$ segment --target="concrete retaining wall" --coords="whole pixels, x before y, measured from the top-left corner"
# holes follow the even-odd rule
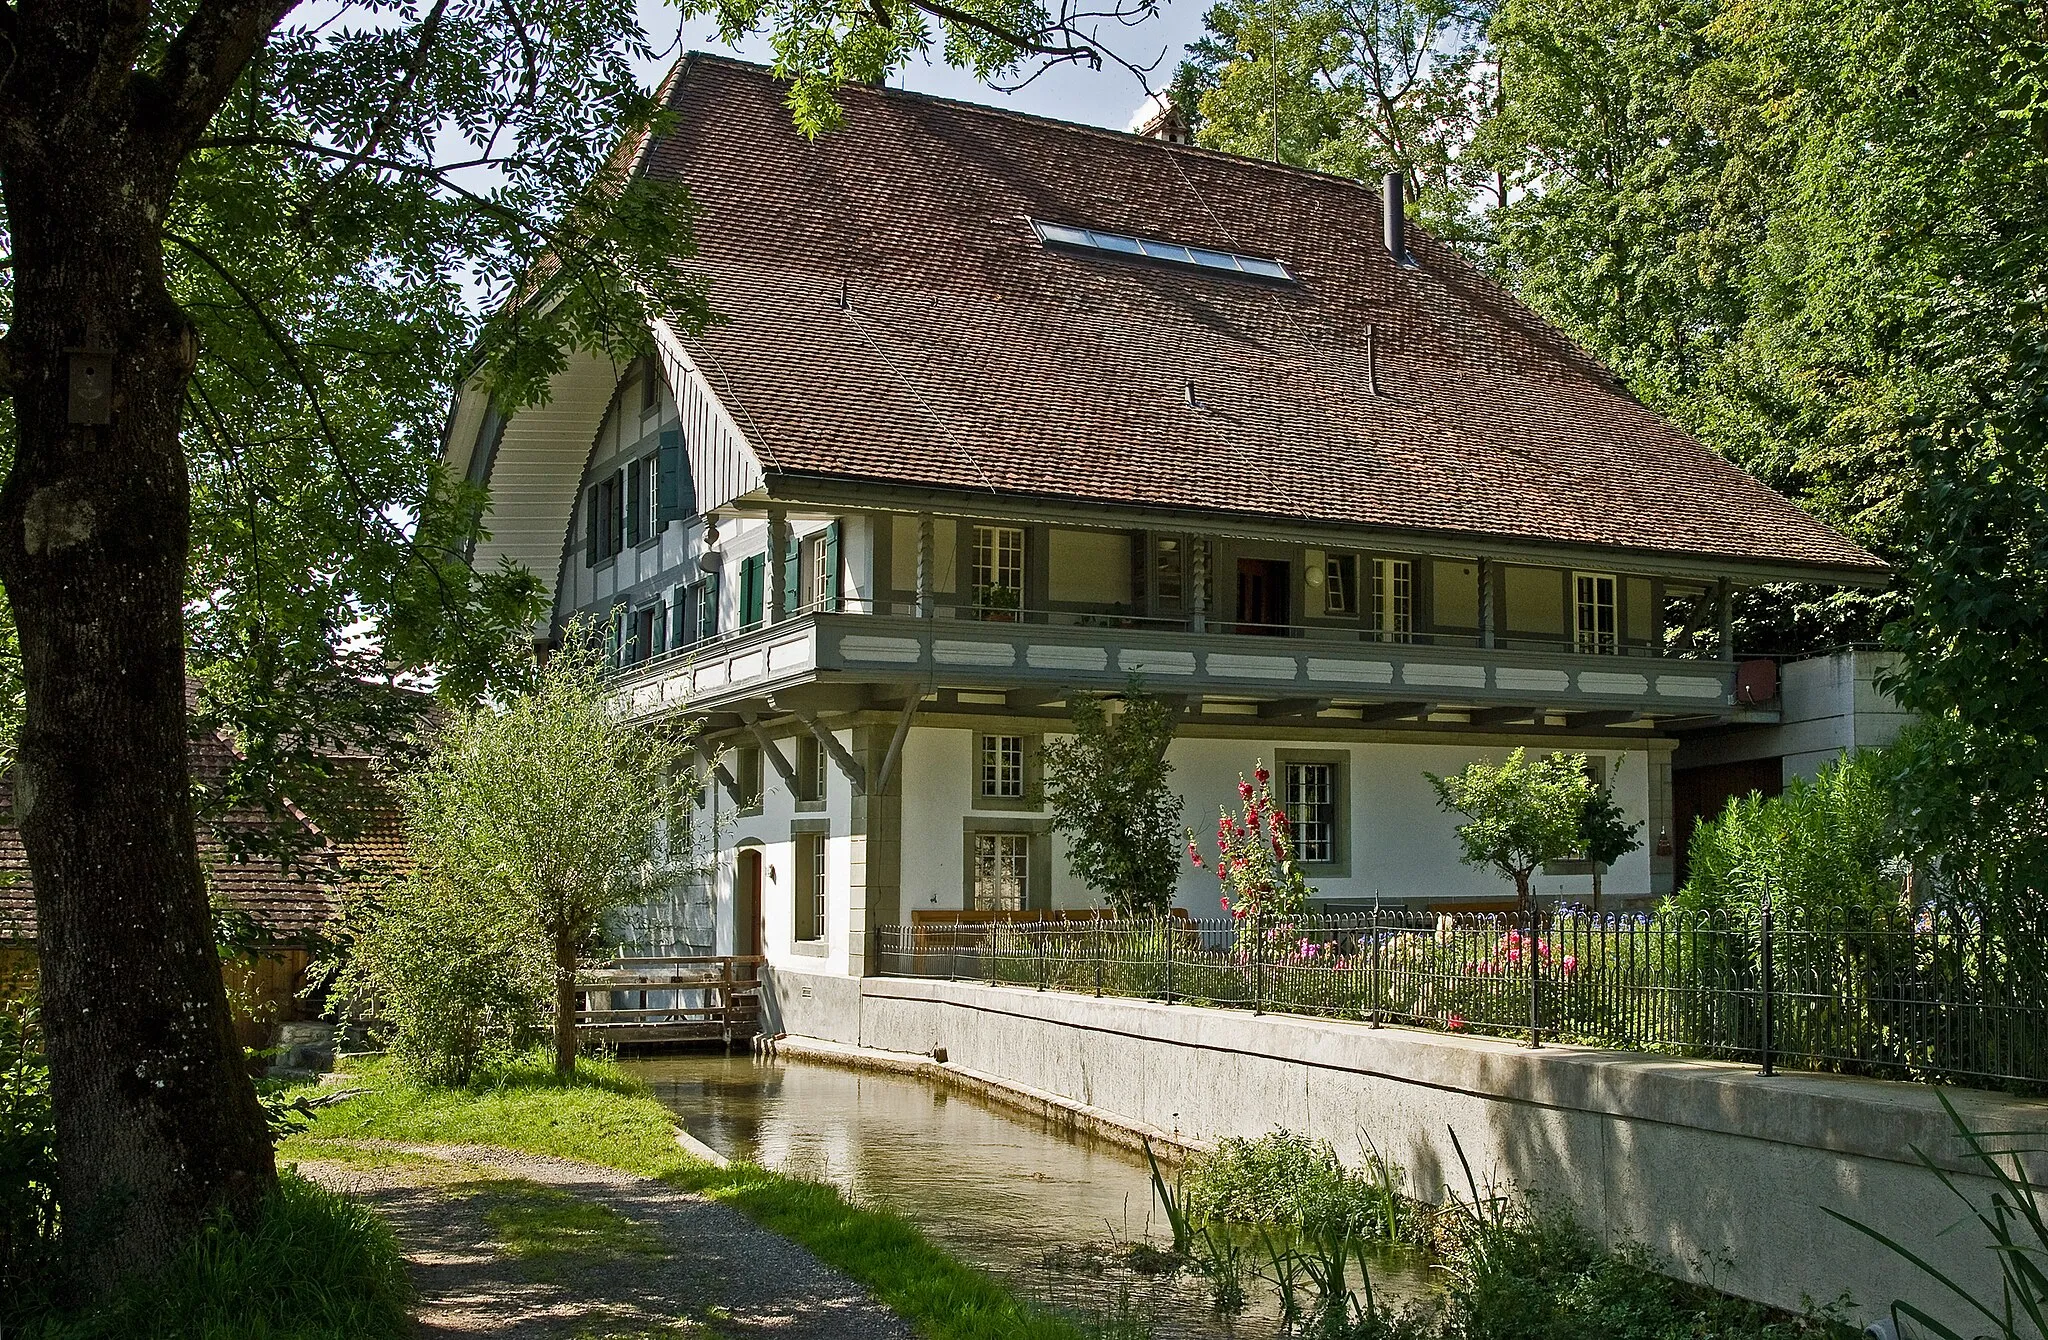
[[[1927,1306],[1939,1301],[1885,1251],[1824,1213],[1829,1207],[1883,1229],[1995,1299],[1997,1264],[1971,1231],[1941,1234],[1965,1212],[1914,1159],[1913,1145],[1960,1173],[1959,1144],[1932,1088],[1807,1074],[1760,1078],[1752,1068],[1554,1046],[1533,1052],[1510,1042],[1319,1020],[960,983],[878,978],[855,981],[774,971],[768,994],[770,1030],[900,1054],[944,1049],[947,1065],[1151,1129],[1196,1146],[1284,1127],[1328,1139],[1350,1159],[1367,1138],[1405,1170],[1408,1193],[1430,1199],[1466,1185],[1449,1134],[1454,1129],[1479,1178],[1559,1197],[1607,1243],[1641,1242],[1670,1261],[1674,1272],[1782,1308],[1850,1295],[1855,1317],[1875,1317],[1902,1291]],[[1976,1129],[2048,1130],[2048,1105],[1954,1090],[1949,1093]],[[1990,1183],[1965,1175],[1960,1185],[1982,1202]]]

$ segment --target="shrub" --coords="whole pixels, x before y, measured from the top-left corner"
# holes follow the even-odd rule
[[[48,1264],[56,1229],[54,1129],[47,1064],[40,1053],[33,1008],[21,1005],[0,1008],[0,1298],[17,1297]]]
[[[1348,1233],[1359,1238],[1393,1239],[1399,1236],[1400,1214],[1394,1171],[1374,1156],[1363,1171],[1344,1168],[1330,1142],[1279,1129],[1254,1139],[1226,1139],[1211,1153],[1196,1156],[1189,1163],[1181,1180],[1186,1204],[1193,1217],[1242,1223],[1288,1225],[1313,1235]]]
[[[1514,883],[1520,908],[1528,908],[1531,875],[1547,862],[1574,858],[1587,849],[1589,819],[1598,823],[1599,790],[1590,779],[1585,755],[1553,753],[1533,761],[1518,747],[1498,767],[1479,760],[1447,778],[1425,773],[1444,811],[1465,815],[1467,821],[1457,829],[1463,864],[1494,870]],[[1633,843],[1633,832],[1600,833],[1596,839],[1618,846],[1623,838]]]
[[[1905,925],[1906,870],[1885,759],[1873,751],[1861,751],[1824,768],[1813,780],[1795,779],[1779,797],[1765,798],[1755,793],[1733,799],[1719,818],[1699,824],[1691,840],[1689,881],[1673,903],[1688,910],[1729,913],[1739,921],[1754,921],[1767,891],[1776,911],[1798,916],[1803,927],[1816,930],[1851,930]]]

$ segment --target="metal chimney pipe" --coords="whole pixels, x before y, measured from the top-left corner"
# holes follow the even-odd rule
[[[1386,248],[1398,264],[1411,264],[1411,259],[1405,244],[1405,211],[1404,207],[1405,179],[1400,171],[1388,171],[1383,179],[1384,240]]]

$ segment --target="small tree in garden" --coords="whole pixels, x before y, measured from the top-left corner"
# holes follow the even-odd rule
[[[1583,810],[1580,823],[1581,844],[1580,849],[1593,868],[1593,887],[1592,910],[1597,913],[1600,909],[1602,879],[1607,867],[1641,846],[1636,835],[1642,824],[1628,823],[1608,784],[1595,784]]]
[[[1177,879],[1176,841],[1181,825],[1181,798],[1167,786],[1172,767],[1165,754],[1176,729],[1173,705],[1146,693],[1134,678],[1123,694],[1121,710],[1112,715],[1103,698],[1078,694],[1069,705],[1075,734],[1048,742],[1044,752],[1044,792],[1055,830],[1067,836],[1069,869],[1122,916],[1159,916],[1169,909]]]
[[[1585,756],[1554,753],[1531,761],[1519,747],[1499,766],[1480,761],[1447,778],[1425,773],[1444,810],[1465,815],[1469,821],[1457,828],[1464,864],[1496,870],[1515,884],[1519,910],[1529,908],[1529,876],[1546,862],[1578,858],[1586,840],[1584,821],[1598,790],[1588,776]]]
[[[1249,782],[1241,776],[1238,786],[1241,814],[1221,810],[1216,833],[1216,873],[1222,886],[1221,906],[1237,923],[1237,948],[1242,957],[1256,951],[1262,936],[1278,939],[1308,912],[1314,892],[1297,864],[1287,815],[1272,797],[1270,772],[1260,763]],[[1186,834],[1188,857],[1197,868],[1204,866],[1192,831]]]
[[[348,979],[372,992],[393,1017],[403,1048],[445,1057],[482,1028],[499,1037],[515,1032],[523,1012],[545,1013],[551,986],[556,1072],[571,1075],[576,1049],[574,1006],[576,963],[609,914],[649,898],[694,868],[688,830],[668,822],[694,805],[698,784],[685,756],[691,732],[634,723],[617,711],[596,642],[578,625],[539,674],[537,688],[504,704],[456,714],[439,732],[426,763],[398,780],[416,872],[375,914],[355,943]]]

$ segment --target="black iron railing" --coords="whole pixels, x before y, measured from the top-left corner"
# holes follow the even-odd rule
[[[884,975],[944,978],[1436,1028],[1444,1030],[1759,1063],[1763,1066],[2027,1089],[2048,1087],[2048,982],[2038,944],[2009,944],[1964,913],[1928,913],[1895,926],[1818,926],[1802,918],[1744,918],[1677,913],[1597,915],[1572,909],[1547,909],[1538,916],[1440,916],[1397,909],[1260,926],[1246,920],[1071,920],[988,925],[931,922],[877,928],[877,946]]]

